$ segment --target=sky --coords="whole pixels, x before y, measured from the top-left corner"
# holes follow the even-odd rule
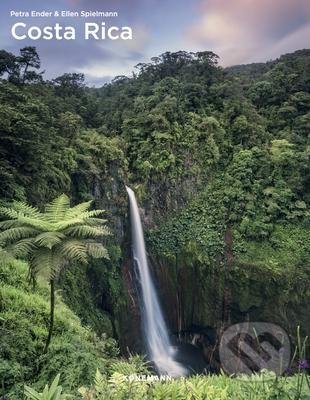
[[[151,57],[156,56],[166,51],[199,51],[208,50],[220,55],[220,64],[226,66],[256,62],[262,62],[277,58],[282,54],[309,47],[310,39],[310,0],[44,0],[0,0],[0,48],[17,54],[20,48],[27,46],[36,46],[42,62],[42,69],[46,71],[45,76],[50,79],[66,72],[83,72],[89,85],[99,86],[119,75],[130,75],[137,63],[149,61]],[[47,25],[52,26],[57,22],[64,26],[75,26],[77,33],[75,40],[17,40],[12,37],[11,30],[12,24],[23,21],[28,27],[35,26],[42,27]],[[84,26],[85,22],[105,22],[107,26],[131,26],[133,31],[133,40],[84,40]],[[79,11],[116,11],[119,16],[104,19],[100,18],[27,18],[10,16],[10,11],[60,11],[64,10]]]

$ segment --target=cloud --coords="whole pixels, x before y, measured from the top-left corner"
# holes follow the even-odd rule
[[[109,11],[117,11],[120,18],[129,19],[135,16],[136,13],[143,4],[143,0],[103,0],[66,0],[67,4],[76,10]]]
[[[253,60],[260,61],[280,55],[278,51],[285,52],[295,50],[302,47],[306,47],[305,40],[305,33],[310,25],[310,5],[309,0],[201,0],[199,10],[201,15],[197,23],[191,26],[187,33],[191,43],[204,48],[210,48],[221,56],[222,62],[226,65],[249,62]]]
[[[133,40],[98,43],[97,54],[103,53],[104,57],[90,57],[89,62],[85,62],[81,65],[76,65],[75,71],[85,74],[89,83],[98,85],[98,83],[103,83],[110,79],[112,79],[118,75],[127,75],[134,70],[134,66],[139,62],[144,59],[144,52],[149,43],[150,35],[144,26],[140,25],[135,27],[135,33]]]
[[[274,58],[274,55],[281,55],[287,53],[292,52],[297,49],[309,48],[310,28],[310,24],[308,24],[303,26],[295,31],[287,35],[282,39],[272,46],[270,48],[266,53],[266,59],[270,59]],[[258,60],[253,60],[256,61]]]

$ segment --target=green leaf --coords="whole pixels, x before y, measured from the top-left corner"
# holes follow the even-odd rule
[[[87,243],[86,245],[87,251],[90,256],[94,258],[104,258],[109,259],[109,257],[107,249],[100,243]]]
[[[68,196],[64,194],[62,194],[62,195],[53,200],[51,203],[46,205],[45,210],[45,217],[48,221],[53,222],[58,222],[64,218],[67,211],[69,210],[70,206],[70,200]]]

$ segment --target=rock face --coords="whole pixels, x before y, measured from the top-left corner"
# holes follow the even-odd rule
[[[212,266],[202,267],[201,263],[196,262],[189,252],[186,257],[170,259],[162,254],[155,254],[154,250],[149,246],[150,263],[168,325],[173,336],[184,344],[189,343],[197,348],[203,355],[204,360],[212,365],[215,371],[218,367],[216,350],[218,337],[222,324],[223,312],[225,259]],[[114,333],[120,344],[123,353],[127,355],[128,351],[144,352],[144,345],[141,339],[140,319],[134,272],[131,260],[131,250],[127,195],[125,190],[124,175],[117,162],[110,162],[104,177],[99,177],[88,183],[95,200],[95,207],[106,209],[106,217],[113,234],[106,244],[110,246],[111,262],[107,265],[103,263],[102,274],[106,268],[114,268],[114,280],[101,285],[94,281],[91,285],[93,289],[95,298],[101,299],[97,303],[98,308],[109,314],[114,328]],[[297,325],[302,321],[302,327],[307,330],[307,316],[310,312],[309,305],[287,300],[285,311],[282,293],[288,288],[287,283],[271,278],[267,283],[259,272],[259,267],[254,265],[252,269],[246,264],[241,265],[237,259],[231,259],[231,273],[228,281],[230,308],[230,323],[249,321],[268,321],[282,325],[293,337]],[[140,195],[140,212],[147,236],[149,228],[160,227],[162,221],[168,218],[171,211],[183,207],[186,202],[184,187],[172,187],[165,182],[161,185],[148,188],[149,193]],[[193,182],[188,182],[188,194],[195,186]],[[120,255],[115,257],[116,248]],[[139,200],[139,187],[136,192]]]
[[[128,350],[134,351],[142,354],[145,350],[144,342],[141,339],[141,324],[139,307],[136,286],[136,282],[132,263],[130,259],[130,253],[128,252],[125,260],[121,267],[122,271],[121,277],[123,285],[124,295],[127,300],[117,315],[119,327],[119,338],[118,338],[121,349],[124,354],[128,353]]]

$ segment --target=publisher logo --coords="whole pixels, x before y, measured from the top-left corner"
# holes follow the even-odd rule
[[[219,352],[222,369],[229,374],[249,374],[263,370],[273,371],[277,375],[281,375],[289,365],[291,352],[289,338],[286,332],[280,327],[272,323],[254,322],[236,324],[230,327],[223,333],[220,344]]]

